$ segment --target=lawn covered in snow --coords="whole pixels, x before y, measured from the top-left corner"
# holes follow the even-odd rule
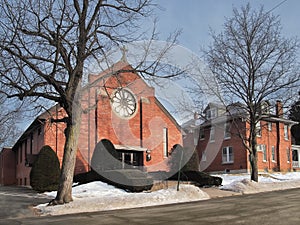
[[[181,184],[178,192],[176,186],[169,186],[169,188],[151,192],[135,193],[130,193],[101,182],[93,182],[88,184],[77,186],[73,188],[73,202],[64,205],[50,206],[43,204],[37,206],[36,209],[40,211],[41,215],[53,215],[77,213],[109,210],[129,208],[150,206],[176,203],[183,202],[197,201],[209,199],[209,195],[205,192],[205,188],[201,189],[192,185]],[[289,173],[268,173],[260,174],[258,183],[250,181],[250,174],[244,174],[235,175],[227,174],[223,174],[215,175],[223,178],[223,182],[221,187],[219,187],[221,190],[238,192],[244,194],[254,193],[293,188],[300,188],[300,172],[293,172]],[[53,198],[56,196],[56,192],[43,193]]]

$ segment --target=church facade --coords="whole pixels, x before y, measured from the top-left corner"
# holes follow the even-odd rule
[[[75,175],[89,171],[95,146],[102,140],[107,140],[111,141],[117,152],[124,169],[129,165],[145,171],[149,171],[168,170],[167,160],[172,147],[176,144],[182,144],[182,140],[181,129],[175,120],[155,96],[155,90],[146,83],[125,60],[121,60],[108,69],[99,74],[88,75],[88,84],[83,88],[82,93],[81,106],[83,111],[82,115],[80,133],[75,170]],[[19,139],[11,150],[15,156],[11,162],[15,167],[15,184],[22,185],[30,185],[30,179],[29,177],[32,164],[40,149],[45,145],[49,145],[56,153],[61,164],[65,140],[64,132],[65,124],[61,123],[51,122],[56,119],[63,118],[66,114],[60,106],[56,105],[37,117]]]

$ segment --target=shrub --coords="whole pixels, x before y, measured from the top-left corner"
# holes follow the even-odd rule
[[[125,169],[123,170],[108,170],[104,172],[98,173],[94,171],[93,170],[86,173],[75,175],[73,181],[79,183],[79,185],[95,181],[101,181],[107,183],[116,187],[122,189],[132,192],[139,192],[146,191],[151,189],[153,185],[153,179],[147,176],[147,173],[145,173],[139,170],[133,169]]]
[[[174,173],[178,171],[181,169],[181,171],[198,171],[199,169],[199,158],[198,154],[196,150],[191,148],[184,148],[179,144],[177,144],[173,146],[172,150],[171,155],[168,162],[170,172]],[[179,169],[180,165],[181,163],[181,168],[180,167]]]
[[[30,174],[30,184],[34,190],[38,191],[39,192],[51,191],[55,191],[58,189],[60,173],[60,164],[57,156],[50,146],[43,146],[40,151],[37,157],[37,158],[33,164]]]
[[[197,171],[182,171],[180,174],[180,180],[183,181],[188,181],[192,182],[197,186],[201,187],[210,186],[220,186],[222,183],[222,178],[214,176],[212,176],[203,172]],[[178,173],[176,173],[176,174],[170,177],[169,180],[177,180],[178,178]]]
[[[120,169],[121,167],[121,163],[118,159],[118,153],[115,148],[113,144],[108,140],[104,139],[97,143],[95,147],[93,155],[91,161],[91,165],[92,169],[98,172],[115,169]]]

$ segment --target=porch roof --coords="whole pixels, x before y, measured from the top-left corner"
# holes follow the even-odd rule
[[[118,150],[132,151],[136,151],[145,152],[149,149],[143,147],[137,146],[120,145],[114,145],[115,149]]]

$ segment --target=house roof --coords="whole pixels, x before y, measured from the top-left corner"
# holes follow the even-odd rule
[[[49,115],[53,115],[58,109],[57,107],[62,108],[57,104],[46,110],[36,117],[34,120],[23,133],[16,142],[12,148],[14,151],[15,149],[15,147],[24,140],[27,136],[29,134],[38,127],[46,120],[51,116]]]
[[[226,112],[222,115],[210,120],[208,120],[202,123],[201,126],[207,126],[211,124],[212,123],[220,123],[236,118],[247,118],[248,114],[243,104],[239,102],[237,102],[230,105],[226,107]],[[260,120],[274,122],[279,122],[291,125],[297,124],[299,123],[276,115],[270,114],[264,114]],[[213,103],[208,106],[207,106],[205,110],[209,109],[209,107],[216,107],[221,106],[221,109],[225,109],[223,105]]]

